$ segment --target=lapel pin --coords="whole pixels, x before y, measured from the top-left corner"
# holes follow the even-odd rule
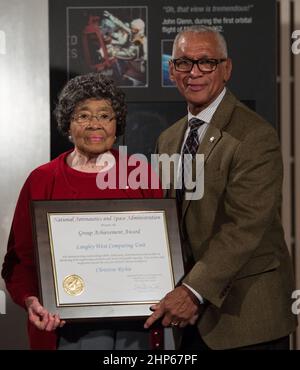
[[[209,141],[211,142],[211,143],[215,141],[215,137],[211,136],[213,137],[210,137]]]

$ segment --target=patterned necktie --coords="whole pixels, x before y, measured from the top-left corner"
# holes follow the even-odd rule
[[[189,123],[190,130],[183,147],[182,154],[182,188],[176,190],[176,196],[178,204],[178,214],[181,219],[182,215],[182,201],[184,198],[185,191],[184,182],[184,176],[192,176],[192,160],[194,159],[198,149],[199,144],[198,129],[205,122],[201,120],[196,118],[192,118]],[[187,234],[185,229],[185,225],[181,225],[181,231],[182,239],[185,241],[183,251],[183,255],[185,272],[187,273],[191,268],[194,264],[193,254],[190,246],[188,242]],[[184,159],[186,153],[190,155],[188,159]]]
[[[205,123],[205,122],[195,117],[190,120],[188,124],[190,128],[190,130],[182,150],[182,188],[181,201],[185,191],[184,178],[188,179],[192,179],[192,160],[194,159],[198,149],[199,144],[198,129],[201,125]],[[190,156],[184,156],[188,154]]]

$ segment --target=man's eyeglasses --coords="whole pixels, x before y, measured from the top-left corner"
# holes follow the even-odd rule
[[[196,64],[199,70],[204,73],[210,73],[216,70],[217,66],[221,63],[227,60],[226,58],[218,59],[211,58],[207,59],[205,58],[196,60],[185,58],[179,58],[175,59],[170,60],[174,65],[176,71],[183,72],[191,72],[194,66],[194,64]]]
[[[90,113],[80,113],[72,116],[72,120],[79,124],[84,125],[90,124],[92,122],[93,118],[96,118],[97,121],[104,125],[106,125],[110,123],[115,117],[114,115],[109,114],[105,113],[101,113],[94,115]]]

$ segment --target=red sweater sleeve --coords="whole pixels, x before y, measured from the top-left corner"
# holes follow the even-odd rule
[[[8,247],[3,266],[2,272],[2,276],[6,283],[6,286],[12,298],[15,302],[23,307],[25,298],[32,295],[37,296],[38,294],[38,287],[35,263],[34,250],[33,246],[32,233],[30,210],[30,200],[31,200],[29,179],[27,179],[20,193],[16,207],[10,232],[8,243]]]

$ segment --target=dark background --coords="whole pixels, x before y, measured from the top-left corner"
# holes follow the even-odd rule
[[[212,1],[196,0],[173,1],[158,0],[154,1],[146,0],[135,1],[127,0],[125,6],[122,0],[89,0],[53,0],[49,2],[50,68],[50,86],[51,112],[54,109],[58,94],[70,76],[80,73],[78,69],[69,73],[67,69],[68,61],[68,33],[72,15],[74,11],[73,7],[81,7],[85,9],[75,11],[88,12],[87,7],[138,7],[147,6],[146,33],[148,41],[148,86],[140,88],[124,88],[127,97],[128,107],[128,116],[125,136],[119,139],[119,143],[128,145],[128,153],[138,152],[148,155],[153,152],[156,140],[161,131],[186,114],[186,105],[175,87],[162,87],[162,40],[173,40],[177,32],[163,33],[162,28],[163,19],[170,18],[211,19],[216,18],[223,21],[212,25],[219,26],[227,41],[229,55],[233,60],[233,74],[228,86],[235,95],[276,127],[276,0],[250,1],[216,0]],[[55,157],[62,152],[71,147],[66,138],[62,138],[57,131],[55,119],[51,118],[51,158]],[[212,11],[212,6],[238,6],[250,6],[247,12],[226,9],[218,11]],[[211,11],[197,12],[177,12],[177,6],[186,7],[210,7]],[[251,23],[241,23],[237,21],[242,18],[251,18]],[[224,23],[223,16],[227,19],[233,18],[233,24]],[[170,13],[170,6],[174,8],[176,13]],[[97,9],[93,8],[93,12],[97,14]],[[82,73],[88,72],[83,69]],[[80,45],[78,51],[80,55]]]

